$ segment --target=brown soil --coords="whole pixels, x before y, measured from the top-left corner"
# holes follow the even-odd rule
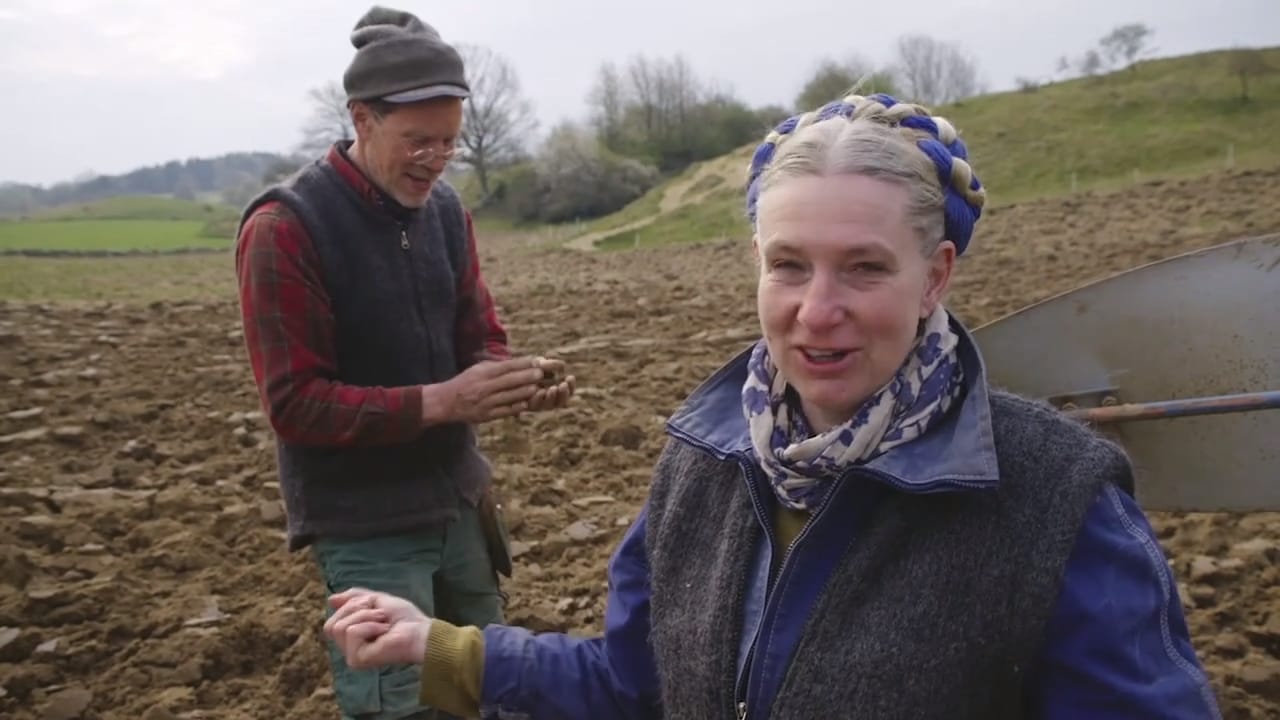
[[[82,307],[0,304],[0,602],[0,716],[12,718],[336,718],[318,634],[323,596],[306,555],[285,553],[269,428],[260,413],[243,353],[234,302],[223,299],[204,304]],[[510,503],[518,560],[509,618],[536,629],[594,632],[602,619],[607,556],[645,495],[649,468],[662,443],[662,420],[695,384],[751,338],[755,330],[753,275],[745,242],[616,254],[537,249],[506,237],[489,242],[483,259],[518,350],[566,359],[581,388],[572,410],[488,425],[482,437]],[[1246,235],[1280,231],[1280,170],[1137,188],[1119,194],[1024,205],[990,211],[956,282],[951,304],[971,323],[980,323],[1070,287],[1137,264]],[[1179,579],[1197,646],[1228,719],[1280,717],[1280,514],[1153,516]]]

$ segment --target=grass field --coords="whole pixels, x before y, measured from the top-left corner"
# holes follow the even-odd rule
[[[235,296],[231,232],[218,232],[217,227],[236,222],[235,208],[163,197],[118,197],[98,202],[46,210],[22,221],[0,221],[0,252],[35,251],[72,254],[142,253],[134,257],[29,257],[11,254],[0,259],[0,299],[27,301],[94,301],[135,302],[199,300]],[[174,251],[203,250],[197,254],[174,253]]]
[[[0,221],[0,252],[13,251],[82,252],[94,253],[115,252],[155,252],[230,247],[239,213],[228,205],[190,201],[160,196],[120,196],[96,202],[46,209],[21,219]]]
[[[230,246],[230,238],[210,237],[205,233],[207,223],[195,220],[57,220],[53,221],[21,221],[0,223],[0,251],[26,250],[102,252],[160,251],[199,248],[225,248]]]

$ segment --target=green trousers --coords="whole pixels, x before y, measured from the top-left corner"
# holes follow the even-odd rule
[[[415,603],[424,613],[460,625],[482,626],[503,621],[502,598],[476,509],[462,503],[460,520],[435,530],[363,539],[323,538],[313,543],[312,551],[329,594],[357,586],[397,595]],[[339,650],[331,641],[326,641],[335,694],[344,720],[377,720],[430,719],[450,717],[419,704],[420,665],[397,665],[375,670],[357,671],[347,667]],[[333,614],[326,606],[326,617]]]

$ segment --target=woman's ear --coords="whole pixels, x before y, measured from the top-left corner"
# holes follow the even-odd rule
[[[941,302],[950,284],[956,257],[956,246],[950,240],[943,240],[933,252],[929,258],[925,290],[920,309],[920,318],[924,319],[930,316]]]

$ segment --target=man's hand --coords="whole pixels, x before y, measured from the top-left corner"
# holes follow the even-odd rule
[[[424,424],[433,425],[448,422],[477,424],[516,415],[527,409],[539,389],[538,383],[544,377],[537,358],[528,357],[500,361],[484,360],[474,364],[458,375],[445,382],[424,386],[422,390],[423,414]]]
[[[323,631],[337,646],[342,653],[348,666],[356,670],[372,669],[394,664],[414,664],[423,662],[426,652],[431,620],[409,601],[389,594],[357,588],[353,588],[329,597],[329,604],[336,611],[324,624]]]
[[[532,398],[528,402],[528,410],[533,411],[542,411],[558,409],[566,406],[574,391],[576,384],[574,376],[570,375],[566,376],[564,372],[565,366],[563,361],[545,358],[539,358],[539,367],[543,370],[544,376],[539,388]]]

